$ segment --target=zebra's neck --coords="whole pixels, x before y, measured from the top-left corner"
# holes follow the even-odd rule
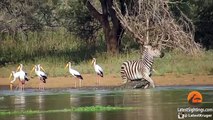
[[[145,67],[146,65],[146,68],[150,71],[151,71],[153,62],[153,56],[149,55],[147,51],[144,51],[143,58],[142,59],[142,63]]]

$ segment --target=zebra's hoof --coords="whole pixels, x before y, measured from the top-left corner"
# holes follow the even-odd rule
[[[123,84],[126,84],[127,82],[128,81],[123,81]]]

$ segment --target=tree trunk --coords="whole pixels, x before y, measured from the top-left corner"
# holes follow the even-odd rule
[[[103,28],[104,34],[105,39],[107,48],[107,52],[113,55],[120,53],[119,52],[119,45],[120,47],[119,43],[120,45],[119,38],[117,37],[117,33],[115,31],[111,30],[108,28]]]
[[[106,42],[107,48],[107,52],[113,55],[115,55],[119,53],[120,48],[121,38],[124,32],[119,20],[118,20],[115,12],[113,8],[112,9],[113,4],[113,0],[99,0],[101,4],[102,9],[102,13],[100,13],[88,0],[86,3],[87,8],[88,8],[91,13],[101,24],[103,29],[104,37]],[[122,0],[120,0],[120,1],[121,5],[123,5],[123,6],[120,7],[124,9],[124,3]],[[123,10],[123,14],[125,14],[125,10]],[[112,19],[109,19],[110,18]]]

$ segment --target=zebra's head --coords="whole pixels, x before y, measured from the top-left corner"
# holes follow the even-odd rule
[[[149,45],[145,45],[145,47],[144,45],[145,49],[149,54],[150,55],[153,57],[158,57],[162,58],[164,55],[164,54],[159,47],[155,46],[157,47],[153,47]]]

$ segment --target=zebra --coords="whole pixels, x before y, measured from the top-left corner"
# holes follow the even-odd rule
[[[149,45],[145,45],[144,48],[142,59],[138,60],[129,61],[123,62],[120,73],[124,83],[126,83],[129,79],[130,81],[139,80],[146,80],[151,84],[154,89],[155,86],[153,80],[150,78],[151,74],[152,70],[153,72],[152,65],[155,57],[160,57],[161,59],[164,55],[164,53],[157,47],[153,47]]]

